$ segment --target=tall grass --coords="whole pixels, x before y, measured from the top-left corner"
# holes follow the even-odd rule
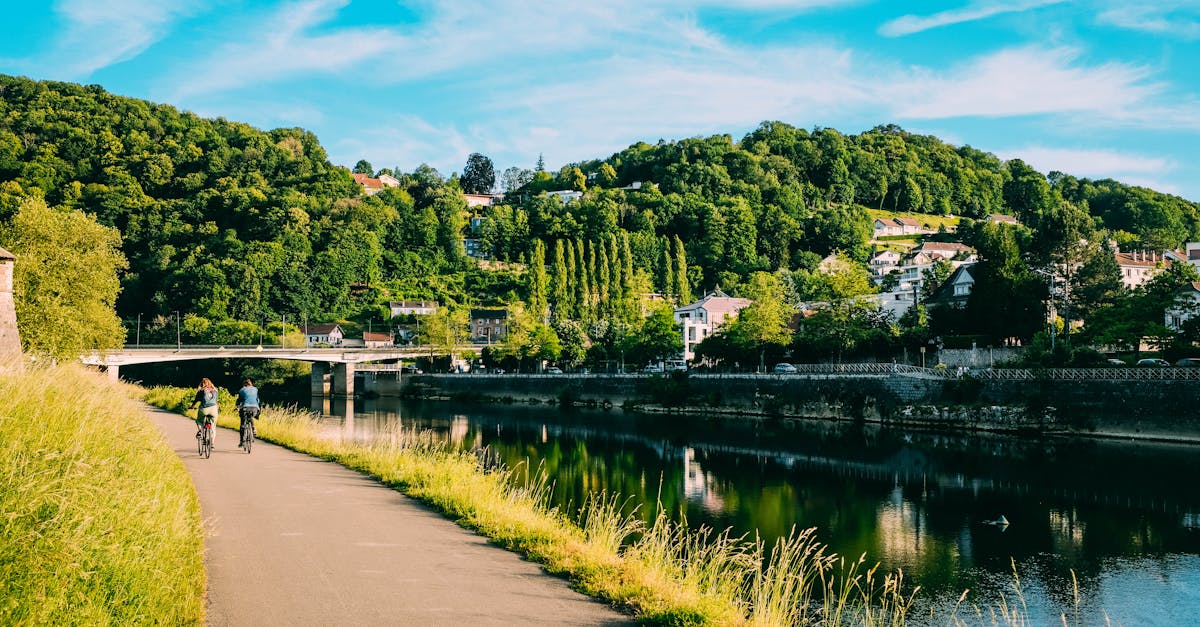
[[[203,620],[204,571],[202,530],[198,501],[184,466],[147,417],[144,406],[130,396],[129,391],[79,366],[59,366],[0,373],[0,624],[109,625],[146,624],[197,624]]]
[[[256,431],[264,439],[359,470],[439,510],[462,525],[489,537],[493,542],[542,563],[548,571],[568,577],[578,589],[632,613],[642,624],[677,625],[724,624],[781,625],[902,625],[911,602],[898,575],[879,576],[874,569],[861,573],[862,559],[847,563],[815,540],[812,530],[798,531],[771,546],[703,528],[692,530],[660,511],[649,525],[632,514],[618,495],[594,494],[571,516],[550,505],[550,481],[535,468],[499,469],[474,453],[455,450],[427,433],[399,429],[367,444],[321,434],[319,425],[308,413],[266,408]],[[154,388],[145,394],[147,402],[180,411],[190,402],[192,391],[175,388]],[[221,425],[237,426],[230,399],[222,396]]]

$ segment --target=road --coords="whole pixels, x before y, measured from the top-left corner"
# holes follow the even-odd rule
[[[341,466],[258,441],[250,456],[237,447],[237,431],[218,429],[216,447],[210,459],[201,459],[196,452],[193,421],[176,414],[149,407],[150,416],[188,468],[197,489],[206,529],[207,609],[209,625],[632,625],[631,618],[570,589],[568,582],[460,527],[405,496]]]

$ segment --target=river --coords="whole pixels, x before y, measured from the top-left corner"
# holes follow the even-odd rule
[[[658,501],[670,512],[685,512],[689,526],[705,525],[771,540],[797,528],[817,527],[818,538],[840,554],[856,558],[862,553],[888,571],[903,569],[905,580],[922,586],[911,622],[919,625],[932,608],[941,625],[964,590],[970,590],[956,615],[976,625],[975,604],[987,615],[1001,603],[1023,609],[1031,624],[1061,624],[1060,613],[1072,624],[1173,625],[1200,621],[1200,447],[1136,442],[908,432],[832,422],[633,415],[617,410],[562,411],[548,406],[463,405],[445,402],[411,403],[385,398],[349,402],[313,399],[329,430],[363,441],[397,425],[435,430],[463,447],[489,447],[512,468],[525,462],[550,474],[557,504],[568,509],[591,491],[606,490],[631,498],[647,517]],[[1014,563],[1020,579],[1020,594],[1015,593]],[[1078,582],[1079,606],[1075,606],[1073,579]],[[987,524],[1004,516],[1008,526]]]

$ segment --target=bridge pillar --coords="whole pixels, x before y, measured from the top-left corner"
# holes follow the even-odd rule
[[[329,371],[328,364],[321,362],[315,362],[312,364],[311,377],[311,394],[315,397],[324,396],[326,392],[325,378]]]
[[[352,397],[354,394],[354,381],[355,367],[353,363],[334,363],[331,380],[330,391],[331,395],[335,397]]]
[[[115,365],[108,365],[105,369],[110,380],[110,381],[115,382],[119,381],[119,366]]]

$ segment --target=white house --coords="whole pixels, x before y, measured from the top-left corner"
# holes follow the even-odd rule
[[[556,191],[549,191],[545,193],[550,197],[556,198],[561,202],[565,203],[569,201],[578,200],[582,198],[584,192],[573,190],[560,190]]]
[[[933,233],[933,231],[926,228],[922,222],[911,218],[896,217],[894,218],[877,218],[874,222],[874,237],[904,235],[927,234]]]
[[[891,250],[885,250],[870,258],[868,263],[873,276],[877,278],[881,278],[897,268],[902,257],[898,252]]]
[[[751,301],[747,299],[730,297],[718,288],[693,303],[674,309],[674,318],[677,324],[681,324],[684,348],[683,355],[684,360],[691,360],[695,357],[694,346],[714,333],[730,316],[734,316],[742,309],[750,305]]]
[[[310,347],[320,345],[338,346],[343,344],[344,338],[343,333],[338,324],[317,324],[315,325],[305,325],[304,330],[306,338],[306,345]]]
[[[436,313],[439,305],[437,301],[410,301],[404,300],[389,302],[389,307],[392,317],[403,315],[430,315]]]
[[[463,193],[469,208],[484,207],[490,206],[497,203],[504,196],[500,194],[471,194]]]
[[[1192,282],[1182,290],[1180,302],[1166,311],[1164,325],[1175,331],[1180,331],[1184,323],[1200,313],[1200,282]]]
[[[1135,288],[1149,280],[1163,268],[1172,263],[1165,255],[1151,251],[1137,250],[1139,251],[1121,252],[1115,252],[1117,264],[1120,270],[1122,281],[1126,288],[1131,289]]]

